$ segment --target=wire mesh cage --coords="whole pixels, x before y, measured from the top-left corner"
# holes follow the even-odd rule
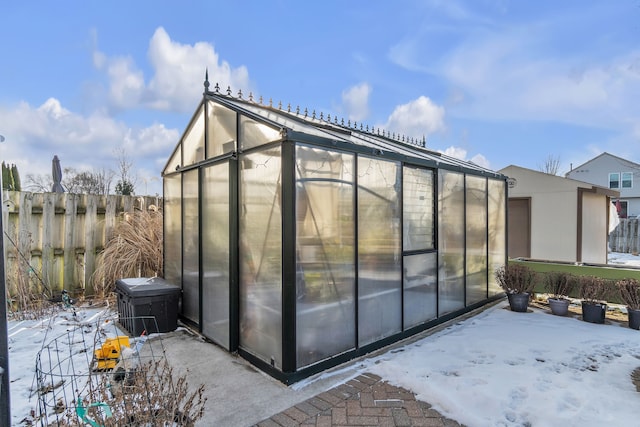
[[[41,426],[85,426],[172,425],[190,425],[189,409],[182,400],[186,394],[185,383],[173,380],[172,369],[165,359],[165,350],[161,334],[148,336],[144,332],[138,336],[130,336],[122,325],[134,321],[144,325],[144,330],[157,330],[155,317],[119,318],[114,315],[89,322],[70,324],[67,332],[46,343],[36,357],[36,391],[38,398],[37,419]]]

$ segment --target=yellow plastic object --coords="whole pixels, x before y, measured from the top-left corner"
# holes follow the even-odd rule
[[[100,370],[108,370],[113,369],[116,365],[120,356],[122,347],[130,347],[129,338],[128,336],[118,336],[114,338],[107,338],[101,347],[93,352],[96,360],[96,365],[93,369]]]

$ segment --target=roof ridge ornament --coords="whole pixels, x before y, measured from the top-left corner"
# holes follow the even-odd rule
[[[209,92],[209,88],[210,84],[208,80],[208,68],[206,68],[205,71],[205,79],[204,83],[205,93],[207,93]]]
[[[232,92],[230,86],[228,86],[227,89],[227,96],[231,96],[230,97],[232,96]]]
[[[214,88],[214,89],[216,93],[220,93],[220,88],[218,83],[217,82]]]

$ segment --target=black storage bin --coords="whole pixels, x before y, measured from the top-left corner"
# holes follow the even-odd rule
[[[143,332],[147,334],[174,331],[177,327],[177,320],[178,306],[181,290],[178,286],[173,285],[161,278],[156,277],[152,278],[124,278],[116,281],[116,289],[118,304],[119,323],[133,336],[140,336]]]

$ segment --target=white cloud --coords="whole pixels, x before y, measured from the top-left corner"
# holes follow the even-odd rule
[[[111,104],[119,109],[135,108],[139,103],[145,89],[144,77],[142,71],[136,69],[133,59],[129,57],[113,58],[108,61],[107,71],[111,84],[109,90],[109,99]]]
[[[408,103],[397,106],[389,117],[386,123],[383,127],[389,131],[402,133],[410,137],[421,138],[430,134],[441,131],[445,129],[444,119],[445,111],[444,107],[436,105],[428,97],[420,96],[419,98]]]
[[[362,83],[352,87],[342,92],[342,102],[346,111],[346,115],[350,120],[361,121],[367,118],[369,114],[368,103],[372,88],[366,83]]]
[[[172,40],[164,28],[158,27],[152,36],[149,43],[148,56],[152,70],[152,77],[147,81],[139,65],[130,57],[108,56],[96,49],[93,53],[93,62],[95,67],[106,71],[109,81],[109,99],[112,108],[121,109],[144,107],[160,110],[183,112],[191,112],[199,100],[204,89],[202,83],[207,68],[212,91],[217,82],[224,90],[228,85],[235,91],[241,89],[247,92],[250,88],[248,70],[243,66],[234,68],[226,61],[220,59],[213,46],[206,42],[198,42],[192,45],[179,43]]]
[[[60,158],[62,166],[90,170],[102,168],[113,169],[117,168],[117,156],[116,149],[123,147],[136,168],[147,171],[149,175],[160,176],[162,166],[179,140],[180,132],[157,123],[147,127],[133,128],[100,112],[96,112],[86,116],[71,111],[63,107],[58,99],[49,98],[40,106],[34,107],[25,102],[12,107],[0,108],[0,122],[4,124],[3,130],[6,140],[0,147],[0,157],[8,162],[17,164],[23,181],[27,174],[49,174],[51,170],[51,160],[55,154]],[[155,192],[161,192],[158,181]]]

